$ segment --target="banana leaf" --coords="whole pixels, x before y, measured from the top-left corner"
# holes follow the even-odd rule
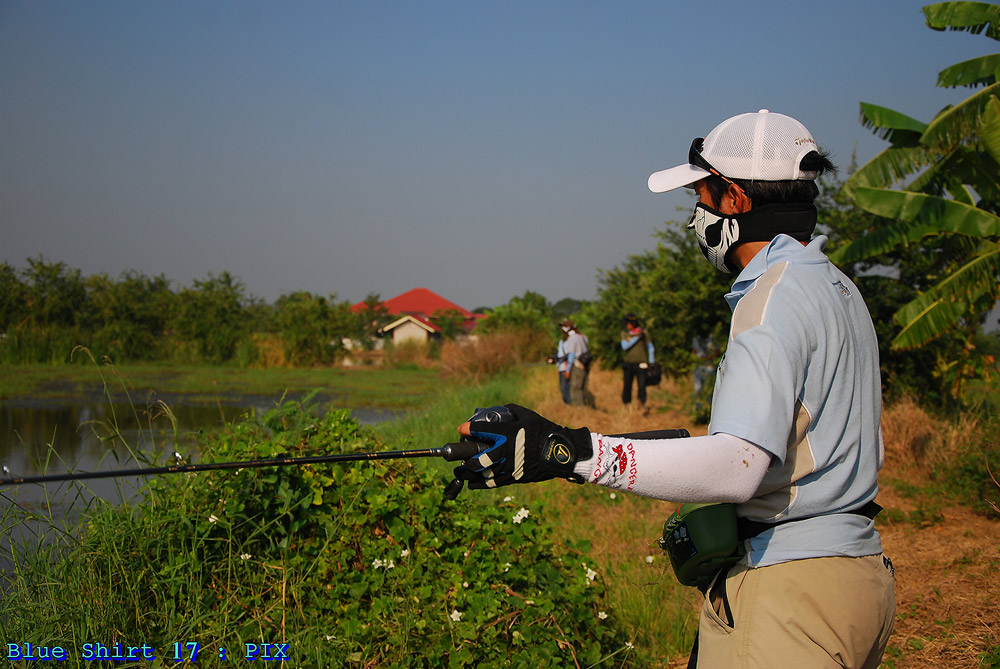
[[[949,193],[955,200],[974,206],[976,201],[972,191],[979,196],[993,202],[1000,202],[1000,184],[997,180],[1000,176],[1000,166],[986,153],[966,147],[959,147],[946,155],[943,159],[933,164],[910,183],[904,190],[942,196]]]
[[[987,298],[992,305],[1000,295],[997,282],[1000,275],[1000,244],[990,242],[982,245],[977,255],[967,263],[930,289],[899,309],[894,316],[894,321],[903,328],[892,341],[892,348],[909,349],[918,347],[939,336],[955,326],[960,320],[977,314],[971,313],[970,306]]]
[[[983,112],[982,119],[982,126],[980,132],[983,145],[995,162],[1000,163],[1000,100],[994,98],[988,101]],[[994,182],[1000,177],[1000,173],[992,174]]]
[[[941,71],[938,76],[937,86],[949,88],[958,87],[970,87],[987,86],[997,82],[997,72],[1000,68],[1000,54],[991,54],[955,64]]]
[[[872,131],[877,136],[888,141],[895,146],[912,146],[916,144],[927,127],[927,124],[900,112],[878,105],[862,102],[860,106],[860,121],[863,127]]]
[[[893,185],[933,164],[935,158],[926,148],[919,146],[910,147],[890,147],[882,151],[853,173],[843,186],[844,192],[849,195],[858,188],[867,187],[884,187]]]
[[[919,141],[923,146],[943,152],[951,150],[958,146],[972,144],[977,140],[982,115],[989,102],[996,99],[1000,92],[1000,83],[994,83],[967,98],[960,103],[942,110],[927,127]]]
[[[963,2],[943,2],[925,6],[923,10],[928,27],[937,30],[956,30],[979,34],[985,30],[987,36],[995,40],[1000,40],[1000,6],[988,3],[978,2]]]
[[[955,233],[980,238],[995,239],[1000,236],[1000,218],[988,211],[960,202],[926,194],[869,188],[858,188],[852,195],[854,201],[860,208],[883,218],[897,220],[860,237],[831,255],[831,259],[837,263],[852,262],[885,253],[902,244],[915,242],[927,236],[944,233]]]

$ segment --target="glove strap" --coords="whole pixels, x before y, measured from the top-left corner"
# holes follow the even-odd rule
[[[577,461],[590,459],[593,453],[590,432],[587,428],[580,428],[575,430],[564,430],[552,433],[544,440],[539,457],[543,466],[558,476],[579,484],[583,484],[585,480],[574,472],[574,467]]]

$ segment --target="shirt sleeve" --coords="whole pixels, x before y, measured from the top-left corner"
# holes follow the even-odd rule
[[[593,454],[589,460],[576,463],[575,473],[592,483],[649,497],[677,502],[744,502],[750,499],[758,489],[770,464],[770,455],[750,442],[728,434],[659,440],[634,440],[591,433]]]
[[[731,340],[718,370],[712,404],[712,417],[709,427],[709,434],[721,432],[740,437],[756,445],[774,456],[780,465],[785,459],[789,436],[792,432],[797,403],[803,386],[806,366],[803,353],[786,337],[770,326],[760,325],[741,333]]]

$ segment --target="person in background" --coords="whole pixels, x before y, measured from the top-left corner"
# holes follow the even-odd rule
[[[561,328],[566,337],[565,348],[567,356],[566,362],[567,368],[563,376],[568,380],[570,388],[570,405],[593,405],[593,401],[587,388],[591,355],[589,349],[589,339],[577,330],[575,325],[569,318],[561,324]]]
[[[663,440],[640,434],[611,435],[558,425],[523,407],[509,404],[510,422],[466,421],[458,430],[489,446],[455,469],[455,476],[475,490],[560,477],[675,502],[734,504],[735,528],[714,527],[739,547],[704,588],[696,649],[689,665],[701,669],[795,667],[876,669],[879,665],[893,627],[896,606],[893,568],[874,523],[879,470],[885,460],[880,424],[882,404],[878,346],[872,319],[857,286],[825,256],[826,236],[816,236],[818,176],[836,169],[805,126],[789,116],[763,110],[731,117],[691,144],[686,163],[650,175],[648,187],[656,193],[692,187],[698,198],[689,225],[706,259],[720,271],[738,274],[726,299],[733,312],[726,351],[717,371],[708,435]],[[574,511],[574,523],[592,522],[585,504]]]
[[[629,313],[624,318],[624,328],[621,334],[621,347],[623,351],[623,379],[622,402],[628,406],[632,400],[632,387],[634,379],[637,386],[637,399],[640,405],[645,406],[647,398],[646,387],[648,365],[654,363],[654,347],[651,339],[646,331],[639,325],[638,318],[635,314]]]
[[[570,380],[566,373],[568,368],[567,359],[567,354],[565,348],[567,337],[566,331],[560,328],[561,337],[557,347],[557,351],[555,356],[550,356],[545,359],[547,363],[556,365],[561,396],[565,404],[571,404],[570,385]]]

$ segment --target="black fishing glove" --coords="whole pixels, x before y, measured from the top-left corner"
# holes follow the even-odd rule
[[[512,416],[504,422],[495,422],[474,420],[470,422],[471,438],[487,446],[483,451],[454,470],[456,479],[467,481],[471,489],[493,488],[512,484],[537,482],[559,477],[578,483],[585,481],[572,471],[577,461],[590,459],[593,453],[590,431],[586,428],[572,429],[557,425],[528,409],[510,403],[506,407]]]

